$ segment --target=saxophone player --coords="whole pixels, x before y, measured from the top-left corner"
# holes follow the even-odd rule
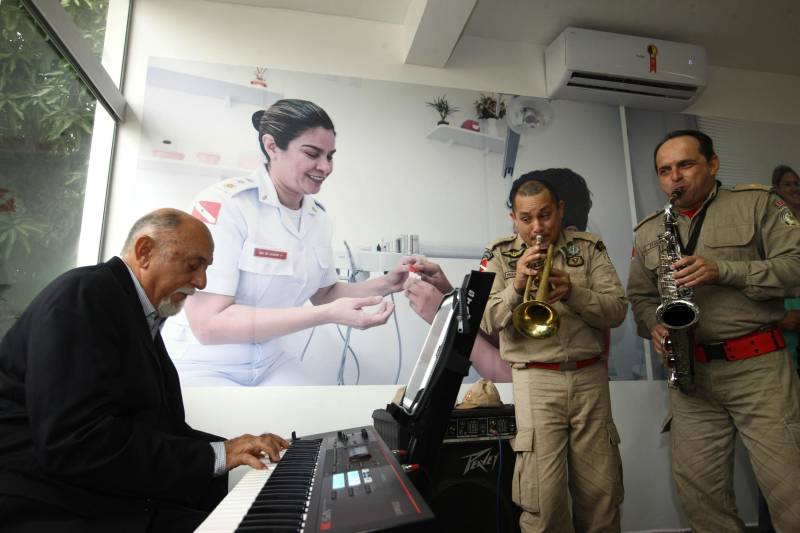
[[[607,371],[602,360],[607,328],[618,326],[625,318],[628,306],[622,285],[602,243],[596,235],[562,228],[564,205],[554,188],[542,181],[534,179],[512,187],[509,206],[518,234],[495,241],[484,253],[485,270],[496,274],[481,326],[488,335],[499,334],[501,357],[512,366],[512,378],[518,432],[512,445],[516,453],[515,471],[512,484],[512,498],[523,509],[519,524],[523,532],[611,532],[620,530],[619,506],[623,497],[619,437],[612,417]],[[543,287],[552,286],[549,295],[536,296],[535,308],[550,307],[556,314],[551,335],[545,338],[530,338],[531,331],[517,329],[514,323],[529,277],[541,278]],[[547,249],[552,249],[552,261],[545,261]]]
[[[778,324],[784,316],[783,299],[800,277],[800,224],[783,202],[765,187],[756,185],[725,188],[715,179],[720,164],[710,137],[694,129],[670,132],[657,146],[653,154],[660,187],[668,198],[674,199],[675,227],[682,254],[671,266],[676,286],[693,289],[693,301],[700,311],[694,334],[694,391],[670,390],[673,476],[680,500],[694,532],[745,531],[745,525],[737,514],[733,484],[734,436],[739,432],[748,451],[759,487],[766,495],[777,531],[800,531],[800,500],[796,495],[800,469],[800,391]],[[640,335],[651,340],[653,349],[663,356],[663,338],[669,331],[655,319],[660,302],[658,270],[660,258],[658,242],[665,229],[661,210],[642,221],[635,229],[634,251],[627,288]]]

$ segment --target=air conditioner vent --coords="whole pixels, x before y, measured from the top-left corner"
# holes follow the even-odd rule
[[[570,83],[574,80],[578,81],[583,80],[591,80],[613,82],[634,86],[681,90],[693,94],[697,92],[698,88],[696,86],[665,82],[638,79],[581,72],[573,72],[570,78]]]
[[[660,82],[623,77],[582,73],[572,73],[566,84],[567,87],[572,87],[617,93],[623,95],[630,95],[643,96],[655,98],[689,101],[694,98],[698,88],[685,85],[666,82]]]

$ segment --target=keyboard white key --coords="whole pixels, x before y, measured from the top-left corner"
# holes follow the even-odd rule
[[[236,529],[276,467],[277,463],[271,463],[267,457],[262,460],[266,467],[263,471],[253,469],[247,472],[216,508],[195,531],[199,533],[230,533]],[[279,453],[283,457],[285,449]]]

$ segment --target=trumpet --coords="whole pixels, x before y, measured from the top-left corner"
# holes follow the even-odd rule
[[[542,266],[542,271],[535,299],[531,299],[533,276],[529,277],[526,283],[523,302],[515,308],[512,317],[512,321],[517,331],[524,336],[534,339],[542,339],[550,337],[557,332],[560,320],[556,311],[546,302],[549,292],[549,278],[554,252],[553,244],[549,244],[546,257]],[[542,235],[536,235],[536,245],[541,246]]]

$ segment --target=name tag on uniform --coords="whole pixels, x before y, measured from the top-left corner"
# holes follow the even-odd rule
[[[254,248],[254,256],[258,257],[269,258],[273,259],[286,260],[288,255],[286,251],[282,251],[274,250],[259,248]]]

